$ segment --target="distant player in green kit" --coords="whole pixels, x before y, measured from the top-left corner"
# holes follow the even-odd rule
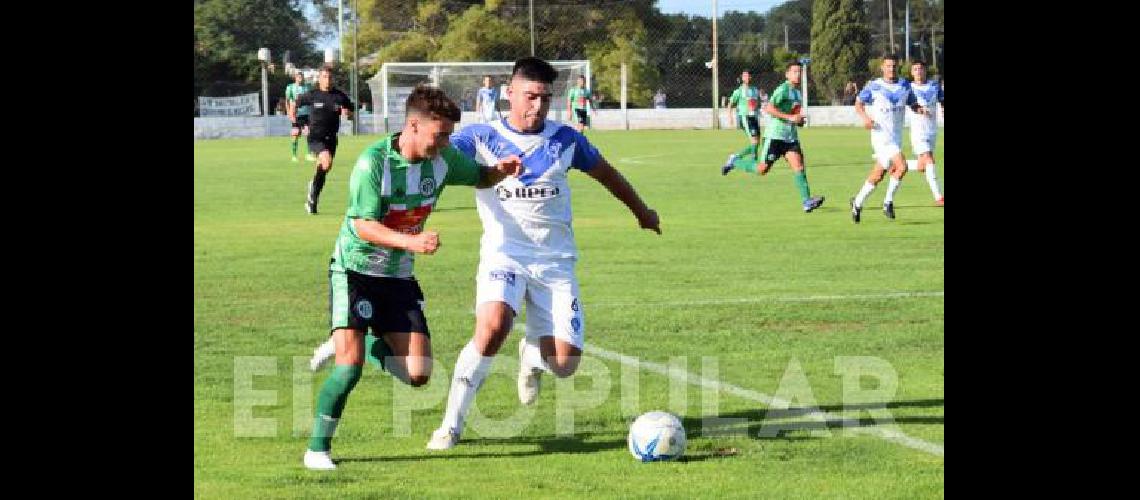
[[[407,117],[402,131],[386,137],[366,148],[355,164],[349,182],[348,207],[329,263],[331,329],[335,350],[335,367],[323,384],[318,397],[313,432],[302,461],[307,469],[330,470],[337,468],[330,455],[332,439],[350,393],[360,378],[366,357],[406,384],[418,387],[428,382],[431,372],[431,340],[424,309],[424,296],[413,273],[414,253],[434,254],[441,244],[438,233],[423,228],[446,185],[493,186],[509,175],[519,175],[524,167],[516,154],[499,160],[494,167],[483,167],[449,144],[450,136],[461,117],[460,109],[441,90],[424,85],[416,87],[406,100]]]
[[[800,195],[803,211],[807,214],[822,205],[825,199],[821,196],[811,196],[805,170],[803,155],[798,139],[797,127],[805,123],[802,113],[802,94],[799,89],[802,73],[802,64],[796,61],[789,63],[786,72],[787,80],[777,87],[773,93],[770,102],[763,108],[768,115],[768,124],[764,129],[764,141],[756,157],[747,156],[747,149],[731,156],[722,168],[722,174],[726,175],[730,171],[738,167],[747,172],[765,175],[776,160],[786,155],[789,164],[794,173],[794,180]]]
[[[306,105],[298,109],[292,109],[296,107],[295,101],[298,97],[310,91],[313,87],[305,82],[303,73],[298,70],[295,74],[295,82],[290,84],[286,87],[285,94],[287,113],[291,116],[296,116],[296,120],[292,125],[291,133],[292,141],[291,149],[292,151],[292,162],[298,162],[297,147],[298,139],[304,128],[307,135],[311,106]],[[314,160],[310,152],[307,151],[307,158],[310,162]]]
[[[574,125],[576,130],[581,133],[590,126],[590,122],[588,113],[592,111],[596,114],[592,100],[592,91],[586,87],[586,81],[585,76],[579,75],[577,81],[577,86],[570,89],[567,95],[567,108],[573,110],[574,114]]]
[[[751,157],[754,162],[757,156],[760,131],[759,120],[760,111],[764,104],[764,95],[759,89],[751,84],[751,74],[746,70],[741,73],[741,84],[730,96],[727,109],[732,120],[734,127],[742,129],[750,141],[749,145],[740,151],[729,156],[725,166],[731,165],[735,158]],[[722,175],[727,173],[731,168],[722,170]],[[732,107],[736,108],[734,113]]]

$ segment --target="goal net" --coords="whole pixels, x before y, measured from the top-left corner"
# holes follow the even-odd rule
[[[498,89],[498,109],[504,117],[509,110],[506,89],[514,63],[510,62],[448,62],[384,63],[378,73],[368,81],[371,90],[373,115],[375,129],[388,133],[403,128],[406,98],[417,84],[427,83],[444,90],[463,112],[462,125],[479,121],[475,113],[475,101],[478,89],[483,86],[483,76],[492,76],[492,86]],[[552,89],[553,99],[548,118],[566,122],[570,118],[565,105],[568,88],[576,84],[577,76],[582,75],[591,83],[590,61],[586,60],[548,61],[559,72]]]

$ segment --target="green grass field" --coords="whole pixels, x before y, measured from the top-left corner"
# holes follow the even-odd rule
[[[725,156],[744,144],[738,131],[596,131],[588,136],[660,214],[663,236],[639,229],[630,212],[581,171],[571,174],[581,289],[586,313],[586,359],[578,376],[556,384],[549,376],[529,418],[515,395],[517,333],[511,335],[478,397],[482,434],[469,425],[458,447],[428,454],[423,445],[439,424],[456,355],[472,334],[475,267],[481,230],[470,187],[449,187],[427,224],[444,242],[437,254],[416,259],[438,366],[430,384],[418,389],[395,387],[392,378],[369,365],[350,398],[332,449],[340,469],[315,473],[301,466],[317,392],[329,372],[300,369],[327,332],[327,263],[345,209],[349,169],[362,148],[380,137],[344,137],[317,216],[306,215],[302,207],[311,164],[288,162],[288,138],[195,141],[194,249],[195,497],[213,498],[635,497],[830,498],[940,498],[944,496],[944,208],[935,208],[922,174],[910,172],[896,197],[897,220],[889,221],[880,212],[886,181],[869,197],[860,226],[851,222],[846,201],[858,191],[871,166],[868,132],[852,128],[809,128],[801,130],[812,192],[828,197],[822,209],[802,214],[789,167],[781,160],[766,177],[718,173]],[[626,451],[625,436],[632,417],[658,408],[683,416],[690,439],[685,461],[641,464]],[[738,419],[715,433],[702,426],[702,415]],[[769,408],[767,395],[790,401],[791,410]],[[944,187],[943,134],[935,157]],[[647,362],[634,371],[612,353]],[[720,383],[719,390],[702,389],[697,377]],[[877,370],[860,376],[858,362]],[[523,425],[500,424],[514,417]]]

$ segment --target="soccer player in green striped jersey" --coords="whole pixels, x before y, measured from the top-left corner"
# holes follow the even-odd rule
[[[800,62],[794,61],[788,64],[785,75],[787,79],[773,91],[771,98],[764,109],[768,116],[768,122],[764,129],[764,142],[755,158],[742,152],[731,156],[722,168],[722,174],[726,174],[733,169],[738,167],[747,172],[765,175],[773,163],[784,155],[793,172],[793,179],[801,198],[801,205],[804,212],[808,213],[821,206],[825,198],[821,196],[811,196],[806,174],[806,170],[796,127],[803,126],[805,122],[802,112],[802,94],[799,88],[802,75],[802,66]]]
[[[366,148],[355,164],[349,183],[349,203],[329,265],[331,330],[335,348],[335,366],[319,392],[313,432],[302,462],[308,469],[329,470],[337,468],[330,456],[332,438],[352,389],[360,379],[365,358],[408,385],[420,386],[428,382],[432,365],[430,334],[423,311],[424,297],[413,273],[414,253],[434,254],[440,246],[439,233],[424,230],[425,223],[446,185],[493,186],[509,175],[520,175],[523,164],[515,154],[502,159],[493,167],[482,167],[448,143],[461,114],[459,108],[441,90],[424,85],[416,87],[406,100],[407,118],[402,131],[386,137]]]
[[[759,117],[763,104],[764,94],[755,86],[751,85],[751,74],[746,70],[741,73],[741,85],[733,91],[726,105],[734,127],[741,128],[749,139],[751,143],[740,151],[730,156],[729,164],[732,158],[748,156],[755,160],[758,149],[760,130]],[[721,173],[727,175],[727,169]],[[735,106],[735,111],[731,110]]]
[[[586,77],[580,74],[577,79],[577,86],[570,89],[567,95],[567,109],[573,112],[574,127],[579,133],[583,133],[590,125],[589,113],[597,114],[593,104],[592,91],[586,87]]]
[[[296,98],[310,91],[312,87],[305,82],[303,72],[297,71],[294,76],[296,81],[286,87],[285,94],[287,113],[290,116],[296,116],[296,120],[292,125],[291,132],[292,142],[291,146],[292,156],[292,162],[298,162],[297,149],[298,139],[302,132],[308,133],[308,125],[311,106],[304,106],[300,108],[296,108]],[[311,152],[306,151],[306,155],[309,161],[314,161]]]

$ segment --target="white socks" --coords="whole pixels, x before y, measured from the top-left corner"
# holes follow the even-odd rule
[[[884,199],[884,204],[889,203],[893,203],[893,197],[895,193],[898,189],[901,181],[894,177],[890,177],[889,180],[888,190]]]
[[[937,181],[937,179],[934,162],[926,165],[925,172],[925,176],[929,185],[935,201],[942,197]]]
[[[866,182],[855,198],[855,202],[854,203],[856,207],[862,207],[863,204],[866,198],[874,189],[876,185]]]
[[[476,350],[473,339],[462,349],[456,362],[447,404],[441,427],[451,429],[457,434],[461,432],[464,420],[479,388],[490,370],[494,357],[484,357]]]
[[[538,339],[532,339],[528,337],[525,340],[525,346],[520,361],[526,368],[541,370],[550,374],[551,371],[546,362],[542,359],[540,347],[538,343]]]

